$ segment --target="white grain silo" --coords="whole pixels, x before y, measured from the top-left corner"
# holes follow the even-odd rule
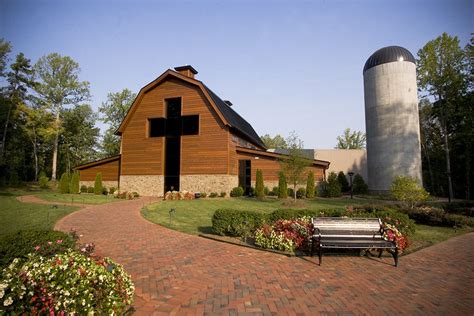
[[[365,110],[367,145],[367,162],[369,191],[376,193],[387,193],[394,178],[399,175],[415,177],[421,182],[422,178],[419,119],[415,60],[413,56],[407,49],[397,46],[390,46],[378,50],[370,56],[366,62],[363,70],[364,82]]]

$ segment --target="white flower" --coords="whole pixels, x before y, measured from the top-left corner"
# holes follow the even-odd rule
[[[4,302],[4,306],[9,306],[13,303],[13,299],[10,297],[8,297]]]
[[[0,299],[3,298],[4,294],[4,290],[1,290],[0,293]]]

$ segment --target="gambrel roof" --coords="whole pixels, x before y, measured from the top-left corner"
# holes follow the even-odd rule
[[[133,115],[144,94],[158,85],[171,76],[189,83],[195,85],[200,88],[204,95],[219,117],[224,125],[228,126],[231,130],[235,130],[253,144],[263,149],[266,148],[260,138],[251,125],[202,82],[193,78],[188,77],[170,69],[169,69],[156,79],[141,89],[129,110],[126,116],[119,127],[116,132],[117,135],[121,135],[125,129],[131,116]]]

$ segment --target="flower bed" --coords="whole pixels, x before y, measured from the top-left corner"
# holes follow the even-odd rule
[[[255,244],[263,248],[265,248],[293,252],[296,250],[305,250],[308,246],[309,237],[313,234],[314,229],[310,221],[310,217],[301,217],[303,218],[288,220],[278,220],[272,225],[267,224],[255,231]]]
[[[130,277],[124,270],[122,266],[115,263],[109,258],[102,259],[88,256],[70,248],[67,252],[48,257],[42,256],[37,253],[30,253],[25,260],[15,259],[3,272],[0,282],[0,313],[13,314],[41,314],[60,315],[80,313],[87,314],[96,312],[102,314],[121,314],[133,303],[134,287]]]

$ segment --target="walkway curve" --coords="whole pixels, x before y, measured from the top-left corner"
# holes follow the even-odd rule
[[[141,217],[140,210],[143,206],[157,200],[152,198],[141,199],[87,207],[63,218],[56,225],[56,229],[67,231],[74,229],[81,234],[84,242],[95,242],[98,254],[110,257],[122,264],[131,275],[136,286],[136,315],[167,314],[190,315],[215,314],[233,315],[247,313],[257,315],[306,315],[343,313],[348,315],[371,314],[434,314],[471,315],[474,311],[474,271],[472,265],[474,261],[474,233],[463,235],[403,257],[398,268],[393,267],[391,258],[371,260],[363,257],[325,257],[323,266],[318,266],[313,258],[288,257],[218,242],[174,231],[149,222]]]

